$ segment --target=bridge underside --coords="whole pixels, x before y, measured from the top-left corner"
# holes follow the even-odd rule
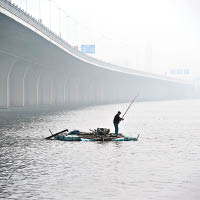
[[[142,76],[128,74],[99,67],[84,61],[65,51],[29,29],[3,14],[0,14],[0,108],[7,108],[11,106],[39,105],[44,104],[61,104],[74,105],[110,103],[130,101],[136,93],[140,92],[140,99],[147,100],[170,99],[184,97],[191,90],[190,86],[179,83]]]

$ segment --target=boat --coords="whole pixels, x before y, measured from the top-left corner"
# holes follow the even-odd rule
[[[54,134],[50,131],[51,133],[52,135],[46,138],[47,139],[51,139],[63,141],[76,141],[91,142],[102,141],[100,142],[113,141],[117,142],[126,141],[137,141],[140,135],[139,136],[139,133],[137,137],[127,137],[120,133],[117,135],[113,133],[110,133],[110,129],[104,128],[96,128],[98,129],[90,130],[90,132],[82,132],[78,130],[68,131],[68,129],[66,129],[55,134]]]

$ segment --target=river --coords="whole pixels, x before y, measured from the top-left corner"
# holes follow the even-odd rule
[[[140,133],[140,137],[138,141],[121,142],[74,142],[52,141],[43,139],[50,135],[48,129],[51,129],[54,133],[67,128],[71,130],[78,129],[82,131],[86,131],[100,127],[108,127],[113,133],[114,129],[112,123],[113,118],[119,109],[123,113],[129,104],[104,105],[73,109],[61,108],[50,109],[44,106],[40,108],[13,108],[0,111],[0,199],[25,200],[61,200],[65,199],[74,200],[87,200],[91,199],[100,200],[104,199],[108,200],[151,200],[200,200],[200,155],[200,100],[175,100],[177,101],[143,102],[135,102],[127,114],[124,121],[120,125],[120,131],[126,135],[135,137]]]

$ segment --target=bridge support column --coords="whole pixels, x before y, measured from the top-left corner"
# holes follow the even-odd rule
[[[81,98],[80,93],[85,91],[80,91],[80,85],[82,84],[80,80],[78,79],[77,79],[76,75],[72,73],[68,73],[65,78],[64,87],[65,85],[64,90],[64,94],[65,104],[68,105],[76,105],[81,104]]]
[[[7,55],[1,54],[0,57],[0,108],[8,108],[9,106],[9,79],[10,71],[11,71],[13,66],[16,61],[16,59],[12,57]]]
[[[30,66],[27,71],[24,82],[25,82],[24,87],[24,105],[37,105],[38,103],[38,87],[39,79],[41,71],[37,65],[30,65]]]
[[[43,71],[42,71],[39,79],[37,84],[38,90],[38,104],[52,104],[52,91],[53,81],[53,77],[51,71],[43,69]]]
[[[54,73],[53,84],[53,97],[54,97],[53,99],[54,103],[58,105],[59,104],[65,104],[65,91],[66,79],[65,72],[61,71],[59,71]]]
[[[75,77],[72,79],[71,77],[68,82],[68,88],[67,86],[68,90],[68,101],[67,101],[69,105],[77,105],[78,103],[78,96],[79,88],[78,83]]]
[[[9,89],[10,97],[9,102],[10,106],[24,106],[24,83],[26,72],[28,68],[28,64],[23,61],[17,61],[13,66],[13,67],[10,73],[9,82]]]
[[[90,104],[91,102],[89,101],[90,97],[90,95],[91,95],[93,94],[89,92],[91,92],[90,89],[89,90],[91,84],[92,84],[90,80],[89,81],[87,77],[82,77],[82,78],[79,82],[79,89],[80,91],[79,96],[81,104]]]

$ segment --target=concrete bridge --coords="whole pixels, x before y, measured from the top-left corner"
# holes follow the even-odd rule
[[[182,98],[187,97],[193,89],[192,85],[179,81],[160,76],[141,72],[106,63],[83,54],[76,50],[65,41],[38,21],[10,2],[6,0],[0,0],[0,108],[6,108],[14,106],[26,106],[31,105],[54,104],[78,105],[122,102],[129,101],[140,91],[140,100],[152,100]]]

